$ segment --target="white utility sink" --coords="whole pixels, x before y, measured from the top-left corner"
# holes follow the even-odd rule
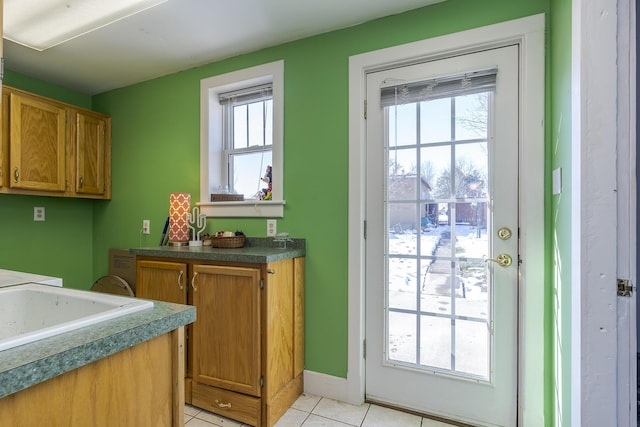
[[[24,284],[0,288],[0,351],[94,324],[135,312],[152,308],[153,302],[134,298],[33,283]]]

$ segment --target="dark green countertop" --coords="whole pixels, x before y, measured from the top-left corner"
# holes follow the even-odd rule
[[[267,263],[292,258],[306,256],[305,239],[289,239],[284,247],[284,242],[278,242],[271,238],[247,238],[244,247],[231,249],[225,248],[213,248],[209,246],[195,247],[185,246],[181,247],[169,246],[162,246],[130,249],[130,253],[143,256],[178,258],[189,260],[202,260],[253,263]]]

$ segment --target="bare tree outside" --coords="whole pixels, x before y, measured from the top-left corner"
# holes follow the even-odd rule
[[[473,95],[472,108],[466,110],[465,114],[457,118],[458,122],[467,130],[474,133],[478,138],[486,138],[487,134],[488,113],[489,93],[486,92]]]

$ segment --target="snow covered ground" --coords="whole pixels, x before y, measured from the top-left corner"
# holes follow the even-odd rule
[[[475,226],[457,224],[453,227],[444,224],[421,232],[415,230],[389,234],[389,260],[388,305],[391,310],[389,314],[389,358],[393,360],[456,372],[484,378],[488,378],[489,354],[489,336],[488,325],[490,309],[487,281],[488,268],[482,257],[488,256],[488,242],[485,228],[479,231]]]

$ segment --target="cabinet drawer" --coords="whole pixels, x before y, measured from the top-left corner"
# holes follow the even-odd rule
[[[261,400],[258,398],[213,387],[193,382],[192,387],[192,404],[198,407],[235,420],[255,426],[259,425],[261,417]]]

